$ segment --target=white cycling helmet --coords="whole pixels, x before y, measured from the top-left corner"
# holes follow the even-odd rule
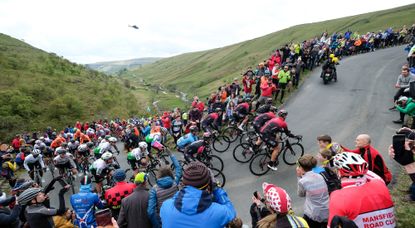
[[[148,145],[146,142],[139,142],[139,146],[140,148],[144,148],[147,149]]]
[[[82,144],[80,145],[79,145],[77,149],[78,149],[79,152],[85,152],[89,150],[89,149],[87,144]]]
[[[33,149],[31,153],[33,156],[36,156],[41,154],[41,151],[38,149]]]
[[[109,152],[106,152],[102,154],[101,159],[104,159],[102,160],[106,161],[112,158],[113,156],[113,154]]]
[[[117,141],[118,140],[114,137],[111,137],[107,140],[112,143],[116,143]]]
[[[334,166],[338,169],[340,176],[345,177],[357,177],[362,176],[366,174],[368,170],[368,165],[366,161],[358,154],[350,152],[343,152],[334,156],[333,161]]]

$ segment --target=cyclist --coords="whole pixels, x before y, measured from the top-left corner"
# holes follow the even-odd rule
[[[277,112],[278,118],[274,118],[266,122],[264,126],[260,130],[260,135],[263,141],[273,148],[271,159],[268,165],[269,168],[275,171],[277,170],[278,162],[277,158],[281,149],[280,142],[279,144],[280,138],[280,133],[285,133],[289,137],[299,137],[292,134],[288,129],[287,123],[285,122],[286,116],[287,118],[288,112],[282,109]]]
[[[276,107],[272,105],[273,99],[271,98],[267,98],[266,103],[260,106],[256,111],[257,114],[261,114],[266,113],[268,112],[277,110],[277,108]]]
[[[102,156],[105,152],[109,152],[114,153],[113,149],[113,147],[115,151],[119,153],[119,151],[116,145],[117,139],[114,137],[105,137],[94,151],[96,159]]]
[[[202,128],[204,132],[208,132],[212,133],[214,129],[215,130],[218,131],[220,124],[222,113],[222,109],[220,108],[216,108],[215,111],[207,115],[205,119],[201,122]]]
[[[43,171],[45,168],[43,157],[40,150],[36,149],[33,149],[30,155],[27,156],[24,161],[24,167],[28,172],[31,179],[34,179],[34,167],[36,167],[40,170],[39,171],[41,178],[43,175]]]
[[[87,135],[83,133],[78,129],[74,135],[74,139],[79,141],[80,144],[86,143],[91,141],[90,137]]]
[[[203,135],[203,140],[198,140],[193,142],[188,146],[186,148],[184,153],[184,157],[187,162],[196,161],[196,159],[194,156],[195,154],[199,154],[203,153],[207,145],[209,145],[209,141],[211,137],[211,133],[209,132],[205,132]]]
[[[70,139],[72,140],[68,143],[68,151],[73,154],[75,154],[75,153],[77,149],[80,144],[79,142],[74,139]]]
[[[235,108],[233,115],[234,118],[236,122],[241,124],[237,127],[242,131],[244,131],[243,126],[247,123],[248,119],[248,113],[250,112],[251,108],[250,103],[248,103],[252,100],[248,97],[241,101],[237,103],[239,103]]]
[[[50,146],[52,149],[56,149],[56,148],[61,146],[62,144],[62,143],[66,142],[65,138],[61,135],[60,135],[56,137],[52,142]]]
[[[130,152],[127,155],[127,160],[135,174],[138,172],[138,168],[142,167],[146,167],[149,161],[149,153],[147,149],[148,146],[146,142],[143,141],[139,143],[139,147],[134,149]]]
[[[62,175],[65,175],[65,170],[67,169],[71,169],[73,174],[76,175],[78,172],[76,168],[76,164],[75,164],[73,155],[66,150],[62,148],[58,148],[56,151],[58,155],[53,159],[55,166],[59,169],[59,173]]]
[[[256,117],[253,122],[253,127],[256,133],[259,134],[260,134],[260,130],[264,125],[266,122],[274,118],[276,118],[276,116],[274,112],[266,112],[268,113],[261,114]],[[253,149],[256,150],[258,146],[262,143],[262,141],[260,137],[258,137],[257,141],[255,144]]]
[[[111,172],[110,167],[112,166],[116,167],[116,164],[113,164],[113,154],[109,152],[104,152],[106,153],[102,154],[101,158],[94,161],[90,168],[91,173],[94,177],[96,184],[96,189],[98,194],[101,194],[102,190],[102,182],[106,177],[111,176]]]
[[[190,131],[191,132],[179,138],[176,145],[177,145],[178,150],[181,152],[183,152],[186,146],[187,146],[193,142],[198,140],[197,134],[198,130],[199,129],[195,126],[191,126],[189,129]]]
[[[353,220],[357,227],[366,227],[373,226],[373,224],[383,227],[396,227],[393,202],[388,189],[383,181],[379,179],[368,179],[365,175],[368,171],[368,163],[358,154],[347,152],[343,152],[334,157],[334,164],[338,171],[341,178],[342,189],[337,190],[332,192],[330,196],[329,209],[329,226],[335,215],[347,217],[348,219]],[[371,219],[375,217],[375,221]]]
[[[70,201],[76,217],[75,218],[74,224],[79,227],[82,228],[96,227],[95,214],[95,206],[99,209],[105,208],[104,207],[97,194],[91,192],[91,178],[88,176],[84,176],[80,182],[80,188],[79,193],[75,194],[70,197]]]

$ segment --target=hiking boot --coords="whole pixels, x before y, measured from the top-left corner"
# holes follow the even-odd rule
[[[393,123],[398,124],[403,124],[403,121],[401,120],[394,120]]]

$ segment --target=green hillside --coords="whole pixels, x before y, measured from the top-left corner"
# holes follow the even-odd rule
[[[225,47],[204,51],[184,54],[173,57],[160,60],[153,64],[146,65],[139,69],[125,73],[124,77],[130,78],[137,81],[144,79],[146,83],[157,84],[169,89],[183,91],[193,95],[205,96],[224,83],[236,77],[240,77],[241,72],[249,66],[254,66],[264,59],[269,57],[272,51],[291,41],[298,42],[311,38],[315,36],[320,36],[323,31],[327,31],[330,35],[333,31],[344,32],[348,29],[362,33],[369,31],[375,31],[389,27],[399,27],[405,24],[410,27],[414,21],[413,16],[415,13],[415,4],[407,6],[381,11],[315,23],[298,25],[261,37]]]
[[[57,127],[62,127],[68,124],[72,124],[77,120],[91,120],[97,118],[106,118],[117,116],[126,117],[137,112],[139,105],[133,95],[121,84],[114,78],[105,75],[69,61],[52,53],[47,53],[9,36],[0,33],[0,141],[7,139],[14,133],[43,129],[48,126]]]
[[[88,64],[86,64],[87,67],[91,69],[106,73],[107,74],[116,75],[119,73],[124,71],[141,67],[144,65],[149,64],[161,59],[162,58],[137,58],[139,59],[122,60],[118,61],[100,62]]]

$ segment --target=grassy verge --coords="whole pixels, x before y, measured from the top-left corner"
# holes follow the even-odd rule
[[[395,215],[397,219],[397,227],[414,227],[415,215],[415,203],[405,202],[403,199],[408,193],[403,192],[408,189],[411,184],[411,181],[408,175],[402,170],[399,175],[397,182],[391,192],[392,197],[395,204]]]

